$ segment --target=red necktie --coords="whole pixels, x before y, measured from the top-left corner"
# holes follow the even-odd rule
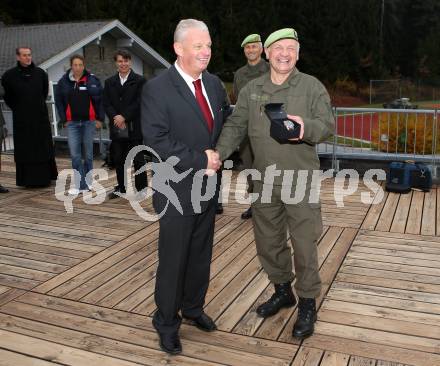
[[[193,82],[193,83],[195,87],[195,96],[198,103],[200,107],[207,124],[209,132],[212,132],[213,126],[213,118],[207,101],[202,91],[201,79],[199,79]]]

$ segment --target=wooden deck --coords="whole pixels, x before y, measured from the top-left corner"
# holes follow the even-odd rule
[[[325,229],[318,246],[320,269],[323,284],[315,335],[302,342],[292,339],[291,332],[297,309],[286,309],[266,320],[256,317],[255,308],[270,296],[272,288],[260,266],[256,253],[251,221],[242,221],[239,216],[245,207],[232,202],[226,205],[224,214],[216,218],[211,280],[206,300],[206,310],[216,321],[220,331],[206,334],[184,323],[181,330],[184,352],[178,356],[168,356],[159,350],[157,336],[151,324],[151,315],[155,309],[153,296],[157,254],[158,224],[142,221],[124,199],[109,200],[100,205],[87,205],[80,199],[74,200],[74,214],[66,214],[62,202],[55,200],[54,188],[27,190],[15,187],[14,164],[9,156],[2,156],[3,170],[0,174],[0,182],[12,191],[0,197],[0,366],[45,365],[306,365],[310,366],[351,365],[393,366],[400,365],[440,366],[440,188],[427,193],[413,192],[407,195],[387,194],[380,204],[371,206],[361,203],[361,193],[369,190],[364,186],[346,199],[344,208],[335,206],[333,195],[334,180],[325,181],[321,194]],[[59,159],[59,168],[69,167],[68,160]],[[242,184],[234,183],[232,192],[245,189]],[[107,187],[114,185],[114,172],[111,172]]]

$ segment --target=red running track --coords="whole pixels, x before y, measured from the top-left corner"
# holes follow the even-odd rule
[[[371,140],[371,135],[370,131],[378,129],[379,125],[379,113],[361,113],[359,114],[347,114],[338,116],[337,121],[337,128],[336,132],[338,136],[342,136],[369,141]]]

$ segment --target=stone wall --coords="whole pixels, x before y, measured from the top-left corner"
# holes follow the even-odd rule
[[[115,65],[113,60],[113,56],[116,51],[116,39],[109,35],[110,34],[106,34],[101,37],[100,43],[98,46],[95,41],[87,45],[83,49],[84,55],[86,63],[86,68],[91,72],[97,76],[102,82],[109,77],[114,74],[116,70]]]
[[[154,69],[144,61],[143,62],[143,73],[144,77],[148,80],[155,76],[154,73]]]
[[[116,39],[107,33],[101,37],[101,40],[99,45],[93,42],[84,47],[83,50],[86,62],[87,69],[93,73],[103,82],[107,78],[115,74],[116,68],[113,60],[113,56],[117,49],[116,44]],[[154,76],[154,69],[144,61],[137,57],[139,56],[134,55],[130,48],[125,49],[132,54],[133,69],[138,73],[142,73],[137,68],[142,68],[143,74],[147,80]],[[138,67],[134,67],[136,63]]]

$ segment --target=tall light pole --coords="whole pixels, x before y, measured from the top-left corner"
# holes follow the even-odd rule
[[[380,44],[379,45],[379,68],[380,72],[382,72],[383,54],[383,32],[384,18],[385,4],[385,0],[381,0],[382,2],[381,7],[380,26],[380,31],[379,40]]]

